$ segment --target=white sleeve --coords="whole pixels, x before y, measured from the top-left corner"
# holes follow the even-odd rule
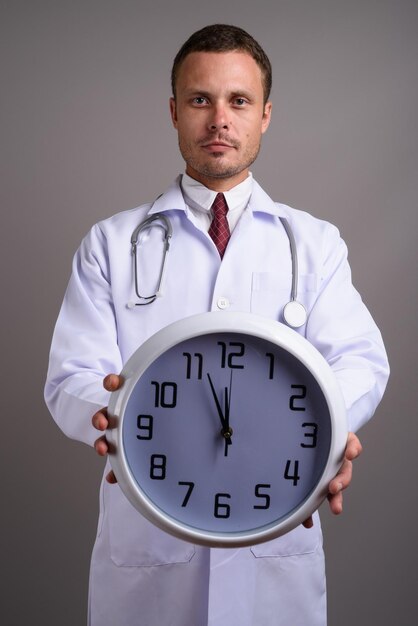
[[[121,356],[118,348],[117,333],[111,289],[105,238],[99,226],[95,226],[83,241],[74,258],[71,278],[64,299],[54,332],[51,348],[49,366],[45,390],[45,399],[50,412],[64,433],[70,437],[92,445],[99,435],[91,423],[92,416],[99,409],[107,405],[109,394],[103,389],[103,377],[110,373],[118,373],[122,367]]]
[[[310,313],[307,328],[307,337],[325,357],[333,370],[339,382],[347,408],[349,429],[355,432],[371,418],[384,392],[389,374],[388,361],[380,332],[356,289],[352,285],[351,272],[347,259],[347,249],[336,228],[330,225],[325,236],[322,253],[322,274],[318,297]]]

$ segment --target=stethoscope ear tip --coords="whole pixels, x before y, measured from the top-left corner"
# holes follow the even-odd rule
[[[133,301],[129,301],[128,303],[127,301],[126,307],[131,310],[135,308],[135,303]]]
[[[296,300],[292,300],[286,304],[283,310],[283,316],[285,323],[289,326],[293,328],[299,328],[305,324],[307,320],[307,313],[305,307],[301,303]]]

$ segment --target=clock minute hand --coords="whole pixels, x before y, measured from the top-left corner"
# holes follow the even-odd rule
[[[225,408],[225,416],[220,403],[218,397],[211,378],[208,372],[207,375],[215,402],[218,413],[222,426],[221,433],[225,440],[225,448],[224,455],[228,457],[228,450],[229,446],[232,442],[231,438],[232,430],[229,426],[229,399],[228,388],[225,388],[225,394],[224,398]]]
[[[232,381],[232,369],[231,371],[231,375],[229,389],[225,387],[225,394],[224,398],[225,408],[225,426],[222,432],[225,439],[225,456],[229,455],[228,454],[228,446],[232,444],[232,437],[233,431],[229,424],[230,410],[231,393]]]
[[[229,425],[230,407],[231,396],[232,378],[232,368],[231,371],[229,389],[225,387],[225,401],[224,399],[225,407],[225,426],[227,430],[228,430],[230,435],[232,434],[232,430],[231,430]]]

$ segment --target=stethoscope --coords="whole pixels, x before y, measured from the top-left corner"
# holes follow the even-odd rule
[[[160,213],[156,213],[138,225],[131,235],[131,249],[134,261],[134,277],[135,291],[137,296],[142,302],[129,302],[127,306],[131,309],[137,306],[143,306],[151,304],[162,295],[162,288],[166,266],[166,262],[170,246],[170,240],[172,236],[172,227],[168,218],[164,215]],[[155,293],[149,296],[142,295],[139,290],[138,277],[138,259],[137,250],[139,245],[138,241],[141,233],[153,225],[163,230],[163,244],[164,246],[162,258],[162,262],[160,268],[157,288]]]
[[[133,232],[131,238],[131,248],[133,257],[134,269],[134,278],[135,292],[140,302],[128,302],[127,307],[132,310],[136,306],[143,306],[151,304],[158,298],[162,296],[162,289],[172,234],[172,227],[170,221],[164,214],[157,213],[152,215],[138,225]],[[162,261],[159,270],[158,284],[155,292],[151,295],[146,296],[140,293],[138,274],[138,248],[140,244],[140,236],[143,231],[150,228],[152,226],[157,227],[161,229],[163,233],[163,250]],[[294,236],[288,220],[280,216],[280,220],[284,228],[289,241],[292,265],[292,280],[290,300],[284,307],[282,312],[285,323],[292,328],[298,328],[304,325],[307,320],[307,313],[304,305],[297,300],[298,284],[298,261],[297,250]]]

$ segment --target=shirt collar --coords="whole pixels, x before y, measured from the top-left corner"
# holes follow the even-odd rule
[[[252,189],[248,205],[249,210],[255,213],[258,212],[267,213],[273,215],[286,217],[287,213],[287,206],[274,202],[253,178],[248,177],[244,182],[237,186],[238,187],[247,181],[251,179]],[[165,193],[160,195],[152,204],[149,211],[149,215],[164,211],[177,210],[187,211],[181,185],[182,179],[186,174],[178,176],[176,180],[172,183]],[[231,189],[227,194],[231,193]]]
[[[197,210],[209,212],[215,199],[217,192],[209,189],[201,183],[190,177],[187,173],[183,173],[180,185],[182,189],[186,204]],[[245,207],[248,203],[251,196],[253,185],[253,178],[250,172],[248,177],[243,181],[228,191],[224,192],[225,199],[227,203],[229,211]]]

